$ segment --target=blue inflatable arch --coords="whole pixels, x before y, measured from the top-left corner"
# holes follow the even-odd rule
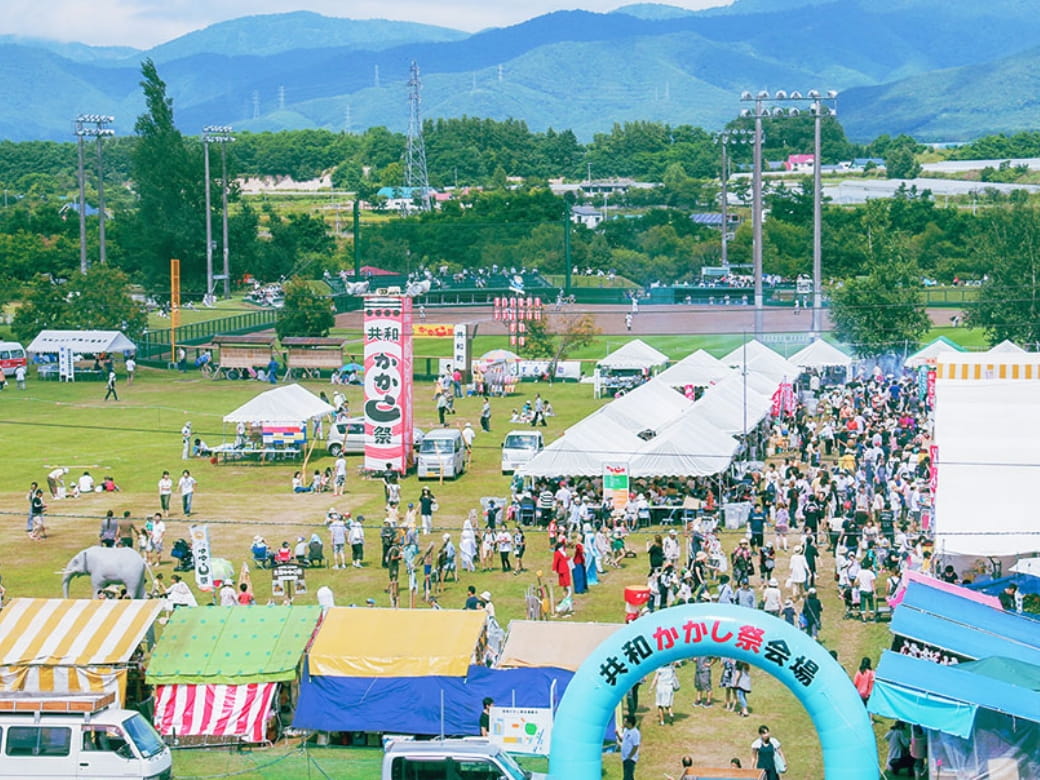
[[[646,615],[617,631],[591,654],[569,683],[556,714],[550,749],[549,780],[602,780],[602,736],[607,723],[627,691],[645,676],[666,663],[705,655],[726,657],[747,662],[774,676],[788,687],[807,709],[821,741],[825,777],[847,780],[877,780],[880,775],[876,741],[865,707],[842,667],[817,642],[784,621],[757,610],[730,605],[699,604],[670,608]]]

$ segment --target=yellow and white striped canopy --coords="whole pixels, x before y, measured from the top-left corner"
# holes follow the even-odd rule
[[[11,601],[0,613],[0,689],[35,691],[88,691],[113,690],[121,695],[125,677],[125,666],[162,609],[160,600],[80,600],[19,598]]]
[[[986,353],[975,354],[961,353],[946,353],[938,357],[936,363],[936,379],[941,380],[967,380],[971,381],[994,380],[1040,380],[1040,354],[1034,353],[1015,354],[1011,353],[1000,354]]]

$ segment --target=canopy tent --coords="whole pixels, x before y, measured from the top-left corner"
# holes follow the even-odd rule
[[[999,599],[995,596],[970,588],[947,582],[914,570],[904,570],[900,585],[895,594],[887,599],[887,603],[893,607],[897,606],[901,603],[909,584],[916,582],[926,587],[950,593],[963,598],[998,609],[1002,609]]]
[[[948,353],[961,353],[965,352],[964,348],[944,336],[940,336],[907,358],[905,365],[914,368],[934,364],[936,359],[941,355]]]
[[[1009,340],[1005,340],[989,349],[986,354],[1025,354],[1027,351]]]
[[[604,415],[594,414],[568,429],[564,435],[547,446],[532,459],[518,469],[517,473],[525,477],[602,476],[605,463],[624,462],[646,442],[618,422]]]
[[[1040,577],[1040,557],[1032,557],[1020,560],[1010,568],[1010,571],[1021,574],[1026,574]]]
[[[921,582],[910,582],[901,602],[894,611],[890,627],[893,634],[911,641],[936,647],[967,659],[980,659],[992,656],[1009,656],[1040,666],[1040,635],[1035,621],[955,594],[931,587]]]
[[[57,353],[64,348],[73,352],[91,354],[136,352],[136,345],[120,331],[110,330],[42,330],[27,347],[27,352],[32,354]]]
[[[1040,538],[1035,533],[1035,507],[1031,491],[1022,489],[1035,479],[1036,442],[1040,440],[1040,406],[1035,402],[1040,385],[1040,354],[962,354],[950,352],[936,357],[935,443],[937,448],[936,473],[935,550],[940,555],[992,556],[1027,556],[1040,550]]]
[[[790,357],[788,361],[802,368],[821,369],[840,367],[850,371],[853,361],[850,356],[830,343],[822,339],[817,339]]]
[[[968,586],[972,590],[997,597],[1011,584],[1017,585],[1019,595],[1040,595],[1040,576],[1020,573],[1014,573],[997,579],[977,580]]]
[[[515,668],[550,667],[575,672],[598,645],[623,626],[619,624],[554,622],[541,621],[513,620],[509,624],[507,638],[496,665],[498,669]]]
[[[739,447],[738,441],[709,422],[695,404],[689,411],[672,422],[664,431],[644,445],[629,461],[629,472],[631,477],[686,476],[707,476],[722,472],[729,466]]]
[[[656,380],[673,387],[681,388],[690,385],[697,387],[707,387],[731,376],[736,373],[719,360],[704,350],[700,348],[657,375]]]
[[[225,423],[244,423],[299,424],[329,415],[336,411],[332,406],[298,384],[292,384],[265,391],[223,417]]]
[[[641,385],[608,403],[595,412],[588,419],[606,416],[619,423],[629,431],[636,434],[646,430],[658,431],[661,427],[678,417],[692,405],[691,401],[669,386],[655,379]]]
[[[125,693],[128,662],[164,606],[161,600],[79,600],[15,598],[0,611],[0,689],[7,691],[46,692],[113,692],[122,703]]]
[[[670,360],[667,356],[639,339],[634,339],[601,359],[596,364],[597,368],[602,368],[616,370],[628,370],[649,369],[667,364]]]
[[[315,606],[270,606],[262,609],[198,607],[175,609],[154,651],[147,670],[146,681],[156,686],[155,725],[162,735],[240,737],[256,743],[265,740],[266,722],[278,683],[295,680],[299,662],[320,618],[321,610]]]
[[[478,647],[483,640],[487,615],[483,611],[463,610],[403,610],[332,608],[327,613],[308,655],[309,674],[325,676],[376,677],[416,677],[430,675],[465,676],[468,666],[478,660]]]
[[[742,377],[737,376],[724,381],[712,387],[692,407],[706,420],[725,433],[735,435],[745,435],[754,429],[757,425],[769,412],[772,406],[772,398],[756,393],[750,386],[746,387]]]
[[[885,650],[878,666],[873,691],[868,704],[868,710],[874,714],[920,725],[925,728],[967,738],[974,732],[976,714],[980,708],[1035,722],[1040,722],[1040,692],[981,673],[982,669],[971,664],[943,665]],[[1016,661],[1003,661],[1030,670],[1027,680],[1040,675],[1040,668]]]
[[[736,368],[741,371],[745,370],[763,373],[779,381],[783,379],[792,382],[802,373],[800,368],[757,340],[753,339],[735,349],[720,359],[724,365]]]

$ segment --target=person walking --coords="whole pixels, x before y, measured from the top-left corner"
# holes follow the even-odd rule
[[[103,400],[107,401],[110,396],[117,401],[119,400],[116,390],[116,372],[109,370],[106,385],[106,393]]]
[[[27,494],[26,498],[28,502],[29,508],[27,516],[26,529],[27,534],[31,534],[33,530],[33,522],[35,511],[35,503],[36,493],[39,487],[37,482],[33,481]]]
[[[182,460],[189,460],[192,441],[192,429],[191,422],[187,421],[181,429],[182,443]]]
[[[787,769],[786,759],[782,751],[780,741],[773,738],[767,725],[761,725],[758,729],[758,738],[751,744],[754,767],[763,770],[764,780],[780,780],[780,774]]]
[[[99,541],[102,546],[111,548],[115,546],[118,528],[118,524],[115,518],[113,510],[108,510],[102,521],[99,532]]]
[[[735,679],[735,684],[737,703],[740,708],[740,715],[743,717],[749,717],[748,702],[747,698],[752,688],[751,683],[750,666],[745,662],[739,660],[736,664]]]
[[[362,568],[363,564],[364,534],[362,522],[364,517],[360,515],[351,523],[348,536],[348,541],[351,547],[352,559],[352,566],[356,568]]]
[[[339,496],[343,495],[347,476],[347,464],[346,457],[341,453],[337,458],[334,465],[334,495]]]
[[[169,516],[170,499],[173,488],[173,482],[169,472],[164,470],[160,479],[157,485],[161,508],[164,515]]]
[[[678,686],[678,679],[674,664],[668,663],[658,668],[654,675],[651,685],[655,692],[655,704],[657,708],[659,725],[665,725],[665,719],[667,715],[669,725],[674,725],[673,705],[675,692]]]
[[[189,470],[185,469],[178,483],[178,488],[182,498],[182,506],[183,512],[186,517],[191,516],[192,512],[192,505],[196,484],[196,480],[191,475]]]
[[[15,375],[16,385],[19,390],[26,390],[26,367],[23,365],[18,365],[15,370]]]
[[[124,364],[127,375],[127,385],[130,386],[134,383],[136,372],[136,362],[133,356],[129,356],[125,360]]]
[[[863,657],[858,670],[853,679],[853,683],[863,702],[864,706],[866,706],[872,692],[875,680],[875,673],[872,667],[872,660],[868,657]]]
[[[329,527],[330,537],[333,553],[333,564],[332,568],[338,570],[347,568],[345,547],[347,542],[347,528],[342,516],[337,512],[330,512],[326,521]]]
[[[638,761],[641,736],[636,724],[636,718],[632,715],[626,715],[624,719],[624,727],[621,737],[621,747],[620,751],[623,771],[623,780],[634,780],[636,765]]]
[[[490,425],[491,417],[491,407],[489,399],[485,398],[482,407],[480,418],[481,427],[486,433],[491,431]]]

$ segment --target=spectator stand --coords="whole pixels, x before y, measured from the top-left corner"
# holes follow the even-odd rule
[[[219,360],[213,368],[211,377],[215,379],[225,378],[231,380],[256,376],[255,367],[260,366],[266,367],[273,355],[275,339],[274,334],[255,333],[244,335],[216,335],[212,341],[212,346],[219,350]]]
[[[286,368],[283,380],[287,381],[295,377],[320,379],[322,369],[332,372],[338,371],[343,364],[343,348],[346,343],[345,339],[332,337],[325,338],[313,337],[287,337],[281,340]]]

